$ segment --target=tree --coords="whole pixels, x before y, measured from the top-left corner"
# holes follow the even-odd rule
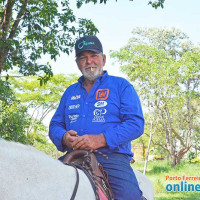
[[[48,131],[44,128],[44,120],[48,115],[50,113],[56,109],[63,93],[68,86],[77,81],[78,77],[74,74],[68,75],[68,76],[61,74],[56,74],[44,85],[40,86],[39,81],[38,83],[37,77],[31,76],[33,77],[11,78],[9,80],[12,85],[12,88],[17,88],[16,95],[16,96],[24,106],[28,109],[31,119],[31,123],[29,127],[26,132],[27,136],[31,134],[34,135],[38,134],[40,132],[39,129],[44,129],[45,131],[45,135]]]
[[[69,53],[74,45],[74,42],[77,37],[86,34],[95,35],[98,31],[91,20],[83,19],[78,19],[78,21],[69,5],[69,0],[61,0],[59,4],[56,0],[0,0],[0,75],[2,71],[7,71],[15,67],[19,68],[19,72],[26,76],[29,75],[36,75],[40,76],[40,79],[44,81],[48,79],[52,76],[51,66],[47,63],[39,64],[38,60],[44,55],[46,54],[50,55],[51,59],[57,60],[56,59],[60,52]],[[99,1],[95,0],[77,0],[77,7],[80,8],[85,3],[93,2],[95,4]],[[156,1],[148,1],[155,8],[160,6],[163,7],[164,0],[160,0]],[[100,0],[100,3],[106,3],[108,0]]]
[[[0,131],[0,137],[1,137],[7,140],[10,140],[23,143],[29,143],[26,137],[26,133],[25,135],[26,130],[30,124],[30,119],[27,113],[27,109],[23,106],[17,101],[15,101],[11,104],[9,105],[5,105],[1,108],[1,112]]]
[[[164,4],[165,0],[158,0],[156,1],[148,1],[148,5],[150,5],[154,8],[157,9],[159,7],[163,8],[164,6]],[[82,0],[78,0],[80,1],[77,1],[77,7],[82,6],[83,2],[87,3],[91,1],[89,0],[84,0],[86,1]],[[100,0],[100,3],[105,3],[105,5],[108,0]],[[97,0],[93,0],[94,3],[97,3]],[[135,0],[131,0],[129,1],[133,1]],[[117,0],[116,1],[117,3]]]
[[[52,77],[45,85],[40,86],[40,84],[37,77],[23,77],[19,78],[10,77],[8,81],[2,81],[0,78],[0,137],[5,139],[32,145],[38,149],[45,152],[53,157],[58,158],[59,154],[54,145],[48,142],[48,127],[45,126],[44,121],[45,117],[57,107],[60,99],[65,89],[79,78],[73,74],[68,76],[61,74],[57,74]]]
[[[26,130],[30,124],[30,119],[28,114],[27,113],[27,109],[22,105],[20,103],[16,98],[13,91],[11,89],[8,82],[0,80],[0,137],[4,138],[5,139],[23,143],[29,143],[29,142],[26,137],[26,133],[25,135]]]
[[[153,8],[157,9],[159,7],[163,8],[164,6],[164,4],[165,0],[160,0],[156,1],[149,1],[149,3],[147,3],[153,7]]]
[[[158,117],[159,121],[157,125],[152,127],[152,130],[156,129],[154,141],[157,145],[159,145],[169,153],[172,166],[178,164],[185,154],[192,147],[192,137],[197,134],[195,128],[198,126],[200,110],[195,107],[199,97],[200,71],[200,46],[195,47],[189,39],[187,35],[174,28],[170,29],[147,28],[142,29],[138,28],[133,30],[133,36],[129,41],[128,45],[122,48],[117,52],[113,52],[112,56],[117,58],[120,62],[122,66],[122,70],[126,73],[131,81],[133,81],[138,91],[144,105],[149,108],[149,115]]]
[[[46,73],[46,79],[53,75],[49,63],[39,64],[37,61],[45,54],[49,54],[54,61],[61,51],[68,54],[74,45],[75,38],[84,34],[94,34],[98,31],[91,20],[81,19],[77,20],[69,6],[69,0],[62,0],[60,5],[54,0],[1,0],[0,3],[0,73],[3,71],[7,71],[16,67],[18,68],[20,73],[24,75],[36,75],[41,76]],[[76,1],[80,3],[85,1]]]

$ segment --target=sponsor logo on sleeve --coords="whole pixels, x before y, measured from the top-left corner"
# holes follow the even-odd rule
[[[98,101],[93,105],[98,108],[103,107],[104,107],[108,104],[107,103],[106,101]]]
[[[96,93],[96,100],[106,100],[108,97],[109,93],[109,89],[98,89]]]

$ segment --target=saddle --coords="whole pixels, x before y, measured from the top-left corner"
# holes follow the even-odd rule
[[[113,200],[113,196],[111,188],[108,181],[108,177],[107,172],[103,169],[102,165],[98,162],[94,153],[99,151],[93,150],[89,151],[85,150],[77,150],[67,154],[64,159],[63,162],[65,164],[74,166],[76,168],[83,170],[88,177],[90,181],[91,182],[96,195],[97,200]]]

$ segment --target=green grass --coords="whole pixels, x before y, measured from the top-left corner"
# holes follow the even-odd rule
[[[167,192],[166,189],[166,185],[170,183],[171,184],[176,184],[174,183],[180,184],[180,179],[179,181],[171,180],[166,180],[166,176],[177,176],[182,178],[182,176],[200,176],[200,164],[182,162],[178,165],[173,168],[171,168],[170,163],[166,161],[149,161],[148,164],[147,168],[146,175],[152,182],[154,186],[155,200],[200,200],[200,192]],[[143,173],[144,166],[144,162],[135,162],[132,166],[133,168],[138,170]],[[200,184],[200,181],[187,181],[188,184]]]

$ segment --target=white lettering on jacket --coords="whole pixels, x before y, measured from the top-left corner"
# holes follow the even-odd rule
[[[79,116],[78,114],[73,114],[75,115],[68,115],[69,119],[70,119],[70,123],[72,123],[76,121]]]
[[[92,121],[93,122],[105,122],[105,120],[104,116],[107,112],[108,111],[104,108],[99,108],[101,109],[96,109],[93,111],[94,117]]]
[[[80,104],[75,104],[77,105],[69,105],[68,109],[70,110],[73,109],[78,109],[80,106]]]
[[[81,98],[81,95],[75,95],[71,97],[71,100],[76,100]]]
[[[103,107],[104,107],[108,104],[107,103],[106,101],[98,101],[93,105],[98,108]]]

